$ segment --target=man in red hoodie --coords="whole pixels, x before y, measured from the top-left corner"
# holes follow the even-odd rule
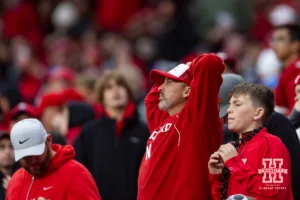
[[[218,95],[222,80],[221,75],[225,67],[223,61],[214,54],[203,54],[192,61],[190,65],[180,64],[168,72],[153,70],[150,75],[155,84],[145,100],[148,124],[149,128],[152,133],[148,141],[145,154],[140,168],[138,184],[138,200],[170,200],[174,199],[195,200],[201,199],[207,200],[212,198],[207,166],[210,154],[217,150],[222,142],[222,132],[221,121],[219,117]]]
[[[212,154],[209,161],[208,166],[210,173],[210,177],[213,184],[212,192],[215,200],[226,200],[230,195],[239,194],[243,194],[247,196],[253,197],[258,200],[293,200],[291,184],[291,169],[289,152],[281,140],[277,137],[268,133],[266,128],[262,128],[263,124],[270,116],[274,109],[274,94],[269,88],[255,83],[241,83],[234,87],[229,95],[228,122],[228,129],[239,134],[239,140],[234,143],[230,143],[220,146],[219,150]]]
[[[11,179],[8,186],[6,198],[7,200],[22,199],[27,200],[36,199],[48,199],[55,200],[78,199],[101,200],[96,184],[91,175],[85,167],[73,159],[75,155],[74,149],[70,146],[66,146],[52,145],[52,139],[51,135],[47,134],[43,126],[39,120],[35,119],[24,119],[15,124],[11,131],[11,141],[14,149],[15,159],[23,167],[15,173]]]

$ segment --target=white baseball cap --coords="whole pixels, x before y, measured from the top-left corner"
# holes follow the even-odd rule
[[[17,161],[24,157],[29,156],[37,156],[43,154],[45,149],[45,144],[47,136],[46,130],[45,129],[40,121],[36,119],[30,118],[29,119],[25,119],[18,122],[13,126],[11,132],[10,137],[11,141],[14,151],[15,157],[15,161]]]

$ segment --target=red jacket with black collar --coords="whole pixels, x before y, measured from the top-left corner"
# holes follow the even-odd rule
[[[228,186],[227,197],[236,194],[243,194],[247,196],[253,197],[259,200],[293,200],[293,197],[291,185],[291,169],[289,152],[285,146],[279,138],[268,133],[264,127],[262,130],[249,141],[242,144],[238,151],[238,155],[226,161],[225,166],[230,170],[230,176],[228,182]],[[219,200],[221,195],[221,180],[220,182],[221,175],[210,175],[213,185],[212,191],[215,200]]]

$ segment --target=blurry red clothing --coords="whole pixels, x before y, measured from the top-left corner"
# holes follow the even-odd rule
[[[241,194],[253,197],[259,200],[293,200],[293,197],[291,185],[291,171],[290,156],[288,150],[279,138],[268,133],[265,127],[255,136],[249,141],[241,145],[238,151],[238,155],[226,161],[225,165],[230,171],[230,176],[228,182],[228,190],[227,195],[228,197],[235,194]],[[221,195],[221,174],[216,175],[209,175],[213,183],[212,192],[215,200],[219,200]]]
[[[38,14],[35,9],[33,5],[27,1],[22,1],[20,4],[15,7],[11,8],[7,10],[6,11],[3,16],[3,36],[7,38],[8,39],[10,39],[16,36],[24,36],[31,44],[36,49],[40,49],[42,45],[42,30],[40,24],[39,26],[38,18],[39,20]]]
[[[292,110],[295,103],[295,86],[294,82],[298,74],[300,74],[300,57],[288,66],[284,68],[280,77],[279,82],[276,88],[275,93],[275,98],[276,106],[283,107],[288,109],[288,114]]]
[[[28,73],[23,73],[23,74],[19,83],[19,90],[21,95],[24,102],[32,104],[34,103],[34,100],[39,91],[42,84],[42,80],[37,78],[32,75],[31,75]]]
[[[6,200],[27,199],[54,199],[61,200],[86,199],[101,200],[95,181],[87,169],[81,164],[74,160],[75,152],[72,146],[68,146],[52,145],[52,150],[56,152],[44,174],[40,177],[34,177],[23,168],[20,169],[14,174],[9,183],[6,196]]]
[[[97,22],[101,28],[110,30],[121,31],[129,18],[131,17],[142,7],[143,1],[139,0],[132,0],[128,1],[120,0],[97,0]]]
[[[79,135],[81,131],[81,126],[76,126],[71,128],[70,128],[67,133],[65,139],[66,137],[67,144],[73,145],[75,141]]]
[[[269,41],[267,41],[268,35],[272,29],[273,28],[272,25],[269,20],[265,15],[264,13],[256,13],[254,17],[254,23],[252,27],[249,32],[249,36],[250,35],[252,39],[257,40],[261,42],[263,42],[264,46],[268,46]]]

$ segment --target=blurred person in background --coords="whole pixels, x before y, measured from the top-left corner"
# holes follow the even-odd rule
[[[223,73],[224,74],[229,74],[234,73],[232,74],[237,74],[236,61],[235,59],[230,57],[224,52],[218,52],[217,55],[218,56],[223,59],[226,67]]]
[[[93,2],[95,2],[96,16],[96,22],[98,26],[106,30],[121,31],[122,31],[127,22],[133,14],[134,14],[142,8],[144,1],[140,0],[133,0],[129,2],[126,2],[122,0],[97,0]]]
[[[4,132],[0,132],[0,184],[1,182],[0,189],[0,199],[3,200],[5,199],[6,190],[8,185],[8,183],[11,178],[11,177],[15,170],[15,164],[13,150],[12,145],[10,141],[10,137],[8,133]]]
[[[68,67],[64,66],[57,66],[53,68],[52,68],[49,73],[47,78],[47,82],[45,85],[46,88],[45,88],[43,92],[59,92],[73,87],[75,81],[75,77],[76,75],[74,70]]]
[[[300,173],[298,169],[300,168],[300,154],[299,156],[300,148],[300,144],[295,129],[286,117],[275,111],[270,115],[269,119],[265,122],[263,126],[267,128],[268,132],[280,138],[287,148],[290,154],[291,162],[292,184],[294,199],[298,199],[300,197],[300,193],[297,189],[298,185],[300,182]],[[221,86],[219,95],[220,103],[220,117],[223,121],[223,144],[238,140],[238,134],[234,133],[228,129],[227,118],[228,117],[227,110],[229,106],[229,94],[234,87],[240,83],[245,83],[244,79],[240,76],[235,74],[222,74],[223,82]]]
[[[166,59],[172,61],[177,61],[183,58],[187,54],[192,51],[198,38],[195,34],[195,29],[187,13],[188,7],[188,1],[168,0],[160,0],[162,1],[157,1],[155,6],[158,17],[155,21],[151,22],[154,24],[156,23],[158,28],[158,32],[153,36],[156,36],[158,45],[157,52],[157,57],[160,59]]]
[[[256,73],[259,78],[259,82],[264,85],[268,87],[273,89],[277,86],[281,71],[281,63],[277,57],[274,51],[270,48],[266,48],[261,50],[256,60]]]
[[[21,102],[11,110],[10,114],[11,120],[10,127],[10,131],[14,124],[24,119],[33,118],[39,119],[40,115],[39,117],[38,111],[35,107],[29,104],[22,102]],[[52,132],[49,133],[52,135],[52,140],[53,144],[58,144],[65,145],[66,143],[64,137],[57,133],[52,131]]]
[[[81,94],[87,103],[92,104],[96,103],[94,91],[95,81],[96,83],[96,78],[89,76],[89,74],[80,74],[76,76],[75,83],[75,88],[78,93]]]
[[[222,39],[232,31],[230,30],[237,30],[238,32],[242,32],[246,31],[250,28],[253,23],[254,7],[253,2],[249,0],[242,1],[242,2],[238,0],[217,2],[218,1],[202,0],[191,0],[191,14],[193,21],[195,27],[199,36],[203,38],[211,38],[215,37],[214,40],[218,39]],[[248,9],[242,9],[246,7]]]
[[[1,34],[0,35],[0,81],[1,83],[6,81],[10,81],[14,79],[16,75],[12,72],[14,72],[11,68],[11,56],[9,50],[9,42],[5,41],[1,38]],[[1,22],[1,18],[0,20]],[[0,31],[1,32],[1,28]]]
[[[21,36],[25,38],[34,49],[35,52],[41,50],[42,44],[43,35],[42,33],[41,24],[39,23],[39,19],[37,10],[35,9],[33,1],[23,0],[17,0],[13,1],[7,0],[3,0],[3,5],[5,9],[3,11],[3,15],[2,34],[5,39],[12,39],[16,36]]]
[[[289,116],[289,119],[292,124],[297,130],[298,136],[300,140],[300,131],[298,130],[300,127],[300,74],[296,77],[295,82],[295,104],[291,113]]]
[[[65,104],[64,104],[61,111],[56,114],[53,118],[52,124],[55,129],[56,132],[66,139],[67,144],[69,144],[73,145],[75,141],[79,135],[81,131],[81,127],[86,123],[95,119],[96,115],[95,111],[92,106],[91,106],[84,102],[72,101]]]
[[[69,88],[58,92],[52,92],[46,93],[42,96],[40,98],[37,104],[37,111],[40,118],[45,128],[48,132],[55,131],[55,127],[53,127],[53,120],[56,114],[60,113],[62,110],[64,104],[70,101],[83,101],[83,97],[76,91],[73,89]]]
[[[282,62],[283,69],[280,77],[279,82],[275,90],[275,99],[276,105],[275,110],[287,116],[291,111],[294,105],[295,101],[294,81],[297,76],[300,72],[300,25],[283,25],[275,28],[272,34],[271,43],[272,48],[276,54],[277,58]]]
[[[10,129],[11,129],[14,124],[21,120],[29,118],[38,118],[38,114],[36,108],[29,104],[22,102],[18,104],[10,111],[11,122]]]
[[[29,103],[33,103],[35,98],[35,97],[43,84],[42,84],[47,72],[46,66],[38,56],[31,45],[29,41],[25,38],[21,36],[16,36],[11,40],[11,44],[12,64],[11,68],[14,69],[16,75],[16,79],[18,82],[18,88],[24,102]]]
[[[83,97],[75,90],[70,88],[59,91],[53,92],[47,92],[41,96],[38,102],[36,107],[36,111],[45,128],[49,134],[53,135],[53,143],[58,144],[65,145],[67,142],[64,134],[67,126],[62,126],[67,123],[67,119],[59,117],[63,110],[65,104],[71,101],[84,101]],[[59,131],[65,131],[62,133]]]
[[[5,83],[0,86],[0,111],[1,115],[0,124],[0,128],[5,131],[9,131],[10,127],[10,110],[18,104],[22,99],[19,91],[17,87],[14,83]]]
[[[142,123],[139,118],[134,101],[134,95],[126,78],[117,71],[105,71],[97,81],[95,91],[97,102],[103,106],[103,114],[96,120],[87,123],[82,126],[81,132],[78,138],[75,142],[76,159],[84,165],[90,171],[94,178],[104,200],[117,200],[121,199],[136,200],[137,196],[137,183],[139,167],[145,151],[146,144],[149,134],[146,124]]]
[[[102,70],[109,69],[113,70],[115,69],[119,70],[128,79],[133,91],[136,98],[143,96],[146,92],[148,80],[145,75],[147,71],[144,65],[136,60],[133,54],[133,49],[130,44],[131,44],[129,40],[123,36],[119,34],[112,33],[108,33],[101,39],[103,55],[105,59],[101,66]]]

